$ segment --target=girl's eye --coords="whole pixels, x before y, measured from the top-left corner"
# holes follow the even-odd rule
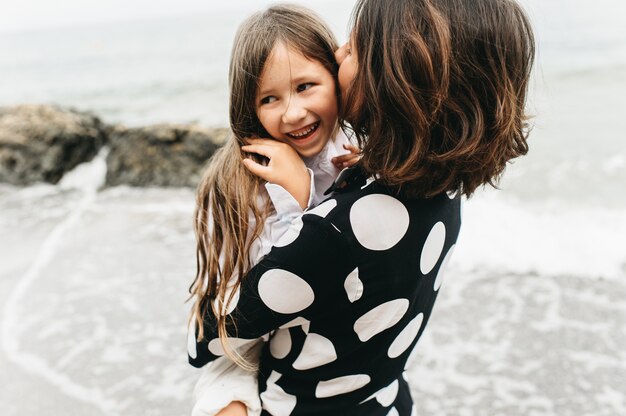
[[[272,96],[268,96],[261,99],[261,104],[268,104],[273,102],[276,101],[276,97]]]
[[[306,83],[298,85],[297,90],[298,92],[302,92],[306,90],[307,90],[313,86],[313,83]]]

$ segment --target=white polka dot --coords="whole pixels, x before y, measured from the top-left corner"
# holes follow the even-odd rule
[[[330,340],[318,334],[310,333],[305,340],[300,354],[293,364],[293,368],[300,370],[305,370],[321,366],[336,360],[337,356],[334,346]]]
[[[325,381],[320,381],[316,387],[315,396],[318,398],[325,398],[347,393],[358,390],[370,382],[370,376],[363,374],[344,376]]]
[[[274,311],[285,314],[297,313],[305,309],[313,303],[314,299],[314,293],[312,289],[304,280],[292,273],[281,269],[273,269],[264,273],[261,277],[258,284],[258,292],[262,300],[268,307]]]
[[[354,203],[350,211],[350,219],[352,228],[355,236],[360,244],[364,247],[371,250],[386,250],[392,248],[402,239],[409,227],[409,215],[405,206],[398,200],[390,196],[379,194],[374,194],[365,196]]]
[[[388,407],[396,400],[397,394],[399,390],[399,384],[398,379],[391,383],[391,384],[376,392],[366,399],[359,403],[360,404],[364,403],[374,398],[384,407]]]
[[[280,379],[281,375],[281,374],[273,370],[267,380],[267,383],[275,383]]]
[[[387,415],[388,416],[399,416],[399,414],[396,408],[394,407],[392,408],[391,408]]]
[[[273,415],[280,416],[286,416],[291,414],[296,406],[297,402],[296,397],[285,392],[281,387],[276,384],[276,381],[280,378],[280,374],[274,371],[273,371],[267,381],[267,387],[265,391],[260,394],[261,401],[264,409]]]
[[[391,358],[395,358],[399,356],[406,351],[414,340],[420,330],[423,319],[423,313],[419,313],[414,319],[410,321],[404,329],[398,335],[391,345],[388,350],[388,356]]]
[[[302,219],[299,217],[293,221],[286,232],[279,238],[277,242],[274,243],[274,246],[279,247],[283,247],[288,245],[292,243],[296,240],[299,235],[303,225]]]
[[[289,353],[291,349],[292,343],[290,334],[289,329],[280,329],[275,332],[274,336],[270,340],[269,348],[272,356],[278,359],[282,359],[286,357]]]
[[[399,383],[397,379],[388,386],[382,389],[376,393],[376,399],[383,407],[387,407],[391,405],[395,400],[397,396],[399,388]]]
[[[359,277],[359,272],[357,267],[347,277],[344,283],[344,287],[346,291],[349,300],[352,303],[356,301],[361,298],[363,291],[363,284]]]
[[[230,303],[226,304],[233,290],[234,284],[229,284],[227,287],[221,310],[222,315],[228,315],[234,311],[238,303],[240,296],[240,286],[238,286],[236,290]],[[220,304],[220,299],[216,298],[213,301],[214,312],[218,312]]]
[[[191,319],[188,326],[188,330],[187,345],[188,355],[194,360],[197,356],[197,352],[196,345],[197,345],[195,332],[196,328],[196,315],[194,314]]]
[[[452,256],[453,250],[454,252],[455,245],[452,245],[448,251],[437,273],[437,276],[434,283],[434,291],[438,291],[441,286],[445,272],[447,269],[448,264]]]
[[[310,325],[310,321],[302,317],[298,317],[281,326],[280,327],[281,329],[293,327],[302,326],[302,330],[306,333],[308,334]]]
[[[435,224],[431,230],[423,246],[420,261],[420,269],[423,275],[428,274],[433,269],[440,257],[444,246],[446,233],[445,225],[440,221]]]
[[[312,214],[325,218],[328,214],[333,209],[337,206],[337,202],[335,199],[331,199],[326,201],[314,208],[306,212],[305,215]]]
[[[398,299],[386,302],[376,307],[357,319],[354,325],[354,330],[362,342],[366,342],[374,336],[383,331],[395,325],[404,315],[408,309],[410,302],[406,299]]]
[[[221,356],[225,354],[224,350],[222,346],[219,338],[215,338],[209,342],[208,347],[209,351],[214,355]],[[227,337],[227,344],[230,349],[235,349],[240,347],[255,340],[251,339],[244,339],[232,337]]]

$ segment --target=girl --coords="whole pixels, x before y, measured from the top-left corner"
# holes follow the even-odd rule
[[[354,130],[362,150],[362,159],[333,185],[331,197],[294,223],[292,242],[274,248],[242,278],[241,294],[231,317],[239,324],[227,332],[233,341],[244,342],[281,327],[290,329],[280,337],[273,336],[260,359],[259,381],[264,414],[278,415],[299,414],[411,415],[413,406],[409,388],[402,375],[408,358],[427,323],[459,233],[461,195],[468,197],[480,186],[497,182],[508,161],[527,152],[526,95],[535,51],[532,30],[523,10],[512,0],[359,0],[356,5],[350,42],[337,51],[344,117]],[[189,361],[198,367],[218,358],[219,352],[208,347],[218,336],[213,326],[217,318],[209,312],[204,317],[204,338],[196,345],[198,354]],[[243,150],[271,156],[271,149],[262,141],[255,140]],[[252,173],[266,175],[266,167],[246,161]],[[274,169],[274,177],[285,177],[287,170]]]
[[[337,66],[334,55],[337,45],[331,31],[308,9],[292,6],[274,6],[245,20],[239,29],[231,56],[230,75],[230,116],[233,135],[228,142],[213,158],[198,191],[196,223],[198,271],[191,290],[195,297],[189,342],[189,355],[195,356],[195,324],[202,328],[203,318],[208,312],[217,316],[216,327],[220,339],[209,347],[228,356],[204,371],[196,388],[196,404],[193,414],[214,414],[233,400],[244,401],[250,414],[261,412],[255,374],[238,369],[233,362],[248,370],[254,369],[256,359],[248,354],[250,346],[240,348],[226,339],[227,326],[239,324],[228,316],[239,297],[240,278],[287,232],[290,222],[302,215],[302,209],[322,201],[324,192],[333,182],[341,167],[354,161],[355,154],[343,155],[349,147],[346,137],[339,133],[337,118]],[[248,173],[242,162],[244,154],[239,148],[251,136],[274,138],[267,145],[271,150],[269,163],[263,179]],[[277,168],[286,169],[291,180],[281,182],[282,187],[276,185],[272,172]],[[334,166],[330,160],[336,157],[338,166]],[[243,163],[253,163],[247,157]]]

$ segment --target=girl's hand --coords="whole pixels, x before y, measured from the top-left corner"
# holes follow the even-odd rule
[[[343,169],[347,167],[350,167],[354,165],[360,160],[361,156],[360,150],[357,146],[349,144],[344,144],[343,146],[346,150],[350,151],[350,153],[336,157],[332,158],[331,161],[338,169]]]
[[[303,209],[307,208],[310,191],[310,175],[303,161],[294,149],[287,144],[275,140],[267,139],[247,139],[248,145],[242,146],[242,150],[246,152],[259,154],[268,158],[269,162],[267,166],[259,164],[248,158],[243,159],[244,166],[252,173],[270,182],[281,186],[291,194]]]
[[[216,414],[216,416],[247,416],[247,407],[241,402],[231,402],[229,405]]]

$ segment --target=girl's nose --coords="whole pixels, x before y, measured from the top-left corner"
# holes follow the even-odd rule
[[[341,65],[346,55],[346,53],[347,43],[343,45],[335,51],[335,58],[338,64]]]
[[[299,103],[297,99],[292,98],[288,104],[286,109],[282,116],[282,122],[285,124],[293,124],[298,122],[306,117],[307,112],[305,108]]]

